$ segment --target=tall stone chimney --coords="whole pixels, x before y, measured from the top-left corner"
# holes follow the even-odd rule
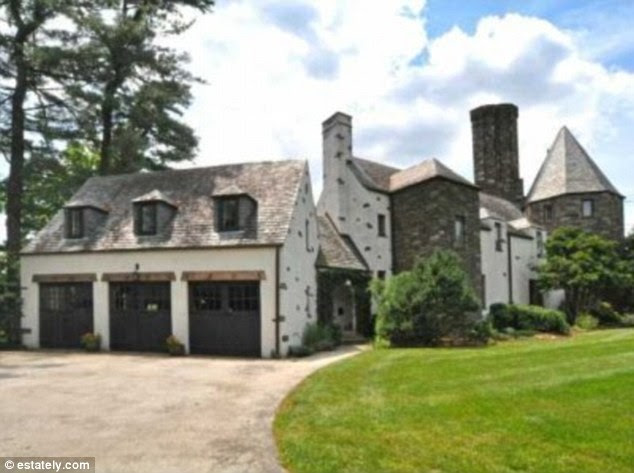
[[[472,127],[475,182],[484,192],[500,197],[512,202],[521,207],[524,201],[523,182],[519,175],[518,133],[517,128],[518,108],[513,104],[496,104],[478,107],[470,112]]]
[[[348,186],[346,182],[348,178],[348,162],[352,157],[352,116],[340,112],[336,113],[322,123],[323,179],[323,189],[318,204],[318,211],[320,215],[328,213],[338,228],[343,234],[347,225],[348,203]]]

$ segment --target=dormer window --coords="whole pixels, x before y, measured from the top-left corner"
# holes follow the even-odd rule
[[[218,200],[219,215],[219,231],[223,232],[230,231],[236,231],[241,230],[240,225],[240,197],[226,197]]]
[[[156,235],[157,231],[157,202],[143,202],[135,204],[136,211],[135,220],[136,234],[144,236]]]
[[[84,215],[83,208],[67,208],[65,211],[66,238],[73,239],[78,239],[84,237]]]

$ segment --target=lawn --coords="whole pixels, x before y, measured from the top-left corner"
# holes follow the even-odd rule
[[[489,473],[496,472],[577,473],[634,472],[634,328],[583,333],[567,338],[505,342],[488,348],[462,349],[396,349],[371,351],[323,369],[305,380],[281,405],[274,426],[281,462],[291,472],[380,472]]]

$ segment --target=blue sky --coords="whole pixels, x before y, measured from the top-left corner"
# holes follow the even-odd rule
[[[614,184],[630,200],[626,205],[626,229],[634,228],[634,27],[634,0],[395,0],[376,2],[362,0],[220,0],[214,14],[199,18],[185,36],[169,39],[169,44],[190,53],[192,72],[208,82],[193,88],[193,104],[184,117],[200,137],[199,153],[192,165],[208,165],[268,159],[302,158],[309,161],[316,194],[321,191],[321,122],[337,110],[353,115],[354,154],[404,168],[433,156],[470,180],[473,175],[469,110],[485,103],[512,102],[520,107],[519,125],[520,165],[526,192],[559,129],[566,124]]]

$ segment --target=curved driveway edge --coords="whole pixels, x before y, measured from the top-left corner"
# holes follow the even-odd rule
[[[163,355],[102,354],[50,351],[22,352],[0,352],[0,456],[95,456],[98,473],[122,472],[157,473],[281,473],[272,432],[272,422],[278,405],[289,391],[312,372],[326,365],[358,353],[360,348],[349,346],[303,359],[275,360],[253,360],[226,358],[194,357],[171,358]]]

